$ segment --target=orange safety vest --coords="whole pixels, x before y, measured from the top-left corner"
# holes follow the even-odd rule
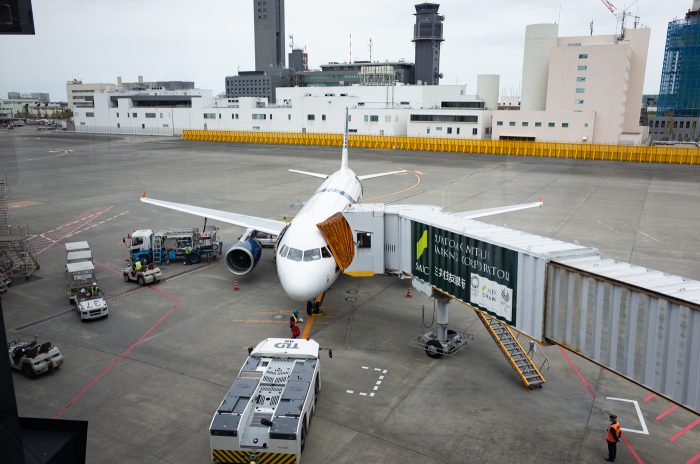
[[[620,423],[616,422],[612,424],[611,424],[609,428],[607,429],[606,434],[606,439],[608,442],[615,443],[618,441],[621,436],[621,428]],[[611,432],[610,428],[611,429],[612,427],[615,431],[615,437]]]

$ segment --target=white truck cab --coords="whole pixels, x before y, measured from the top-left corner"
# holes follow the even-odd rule
[[[314,340],[269,338],[262,341],[253,349],[211,421],[209,430],[213,463],[267,462],[300,464],[307,433],[321,385],[320,373],[319,346]]]

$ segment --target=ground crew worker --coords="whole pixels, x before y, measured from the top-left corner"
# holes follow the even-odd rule
[[[300,335],[300,329],[298,323],[303,321],[299,316],[299,312],[296,308],[293,312],[289,322],[291,333],[292,339],[297,339]]]
[[[190,260],[191,248],[189,244],[187,244],[184,249],[185,257],[185,265],[189,265],[190,264]]]
[[[85,298],[86,294],[86,292],[85,288],[81,288],[80,291],[80,293],[81,299]]]
[[[140,260],[137,260],[135,263],[135,271],[137,272],[141,271],[142,267],[142,264]]]
[[[91,288],[91,296],[94,297],[96,296],[99,290],[96,282],[93,282]]]
[[[606,440],[608,447],[608,456],[605,460],[609,462],[614,462],[616,457],[616,450],[617,442],[619,442],[622,433],[620,424],[617,421],[617,416],[611,413],[610,418],[610,426],[606,432]]]

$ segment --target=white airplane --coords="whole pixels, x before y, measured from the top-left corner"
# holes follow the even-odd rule
[[[340,169],[330,175],[291,169],[288,171],[324,179],[321,185],[290,222],[286,222],[183,204],[148,198],[144,192],[140,201],[147,203],[246,228],[246,233],[225,252],[225,264],[234,275],[246,275],[252,271],[261,257],[261,245],[255,238],[255,231],[277,235],[276,252],[276,265],[280,282],[287,295],[293,300],[307,303],[307,313],[318,309],[323,296],[341,273],[326,241],[317,226],[334,214],[343,211],[348,205],[360,202],[363,193],[362,180],[406,172],[401,170],[358,176],[348,167],[347,113]],[[540,206],[539,202],[458,213],[461,218],[470,219]]]

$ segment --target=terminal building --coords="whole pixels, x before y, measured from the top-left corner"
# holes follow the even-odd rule
[[[167,135],[179,135],[185,129],[208,130],[313,133],[340,133],[344,125],[345,107],[349,108],[349,132],[367,135],[416,136],[482,139],[491,137],[491,112],[498,107],[498,76],[480,76],[476,95],[467,94],[465,85],[413,86],[287,87],[277,89],[277,103],[271,103],[264,97],[215,98],[209,90],[122,92],[107,92],[95,95],[94,108],[77,108],[74,114],[76,130],[82,132]]]
[[[493,139],[584,143],[640,145],[648,142],[648,128],[639,125],[643,86],[650,33],[649,28],[627,29],[622,37],[616,35],[569,37],[558,37],[558,24],[537,24],[526,26],[522,84],[522,97],[520,111],[498,111],[494,113]]]
[[[108,83],[84,83],[76,78],[66,83],[66,90],[68,106],[72,111],[76,108],[90,108],[94,107],[94,98],[96,94],[105,92],[123,90],[166,90],[170,91],[194,89],[194,82],[190,81],[144,81],[143,76],[139,75],[136,82],[123,82],[121,77],[118,75],[116,84]]]
[[[648,123],[652,139],[660,141],[700,141],[699,126],[700,120],[700,0],[694,0],[692,6],[683,19],[675,20],[669,23],[656,114]]]

